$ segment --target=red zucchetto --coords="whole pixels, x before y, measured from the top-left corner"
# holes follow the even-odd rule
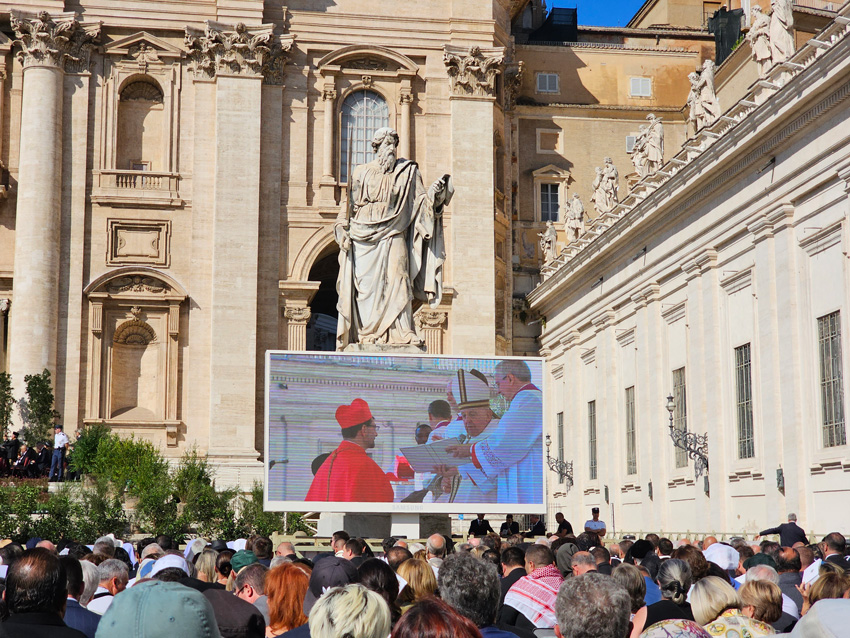
[[[364,400],[357,398],[349,405],[343,405],[338,407],[335,414],[337,420],[340,426],[343,430],[362,424],[372,419],[372,414],[368,405]]]

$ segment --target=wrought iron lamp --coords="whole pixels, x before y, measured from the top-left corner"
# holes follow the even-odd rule
[[[573,474],[573,465],[572,461],[566,462],[558,458],[551,457],[549,451],[551,444],[551,436],[547,434],[545,438],[546,448],[546,459],[550,470],[558,474],[560,479],[564,482],[566,491],[568,491],[574,485]]]
[[[707,434],[700,435],[680,429],[674,428],[674,413],[676,405],[672,394],[667,397],[666,409],[669,411],[669,433],[675,447],[687,452],[688,457],[694,461],[695,471],[695,478],[699,478],[704,473],[708,474],[708,451]]]

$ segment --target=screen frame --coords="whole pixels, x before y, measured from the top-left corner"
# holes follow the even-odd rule
[[[301,350],[267,350],[265,354],[264,387],[263,495],[264,511],[334,513],[345,512],[363,514],[463,514],[473,512],[486,512],[490,514],[539,514],[545,510],[548,491],[548,475],[545,458],[546,414],[548,403],[546,361],[544,357],[524,356],[499,356],[404,354],[372,352],[305,351]],[[530,503],[396,503],[311,501],[301,500],[273,500],[269,498],[269,470],[270,392],[271,358],[275,355],[294,355],[348,357],[393,357],[468,360],[520,360],[530,362],[539,362],[541,373],[542,413],[541,432],[541,456],[540,461],[542,470],[541,502]]]

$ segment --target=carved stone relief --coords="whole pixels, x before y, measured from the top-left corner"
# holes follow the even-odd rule
[[[156,342],[156,334],[152,327],[145,322],[137,318],[135,318],[119,325],[116,329],[113,338],[113,342],[118,344],[135,345],[147,345]]]
[[[170,221],[135,221],[110,219],[107,223],[108,228],[107,249],[107,265],[151,265],[167,267],[170,263],[170,251],[171,225]]]
[[[116,279],[110,282],[108,288],[108,292],[113,293],[123,293],[127,292],[138,293],[143,293],[164,294],[169,292],[169,286],[160,280],[153,277],[146,277],[138,275],[134,275]]]
[[[88,71],[91,53],[100,34],[101,23],[81,24],[76,19],[76,14],[72,12],[57,13],[52,16],[45,10],[35,14],[12,10],[10,22],[16,36],[16,42],[21,48],[17,56],[25,68],[32,66],[52,66],[63,68],[68,72],[75,73]]]
[[[311,311],[309,307],[302,307],[292,306],[290,307],[286,307],[284,311],[284,315],[287,320],[294,322],[307,323],[311,316]]]
[[[501,47],[483,49],[477,46],[473,46],[466,49],[445,45],[444,50],[444,60],[450,80],[452,94],[456,96],[495,97],[498,76],[503,72],[505,48]]]
[[[445,327],[448,316],[446,312],[421,308],[414,317],[416,325],[419,330],[432,329],[441,329]]]
[[[517,98],[520,92],[524,69],[524,65],[521,61],[515,64],[510,64],[506,67],[504,75],[504,104],[503,106],[505,111],[511,111],[515,108]]]

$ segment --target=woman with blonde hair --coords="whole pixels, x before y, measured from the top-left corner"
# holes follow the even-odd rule
[[[284,563],[267,572],[264,583],[264,593],[268,598],[269,618],[269,625],[266,629],[266,638],[272,638],[307,623],[307,617],[304,613],[303,606],[309,583],[309,578],[305,572],[291,563]]]
[[[742,613],[746,616],[772,625],[782,617],[782,592],[778,585],[772,582],[764,580],[752,580],[745,583],[738,592],[742,602]]]
[[[202,581],[208,583],[217,583],[216,564],[218,554],[215,550],[205,549],[196,557],[195,566],[197,573],[197,578]]]
[[[850,578],[844,573],[828,570],[823,570],[823,565],[833,565],[830,563],[823,563],[818,579],[809,586],[796,586],[803,598],[803,605],[800,611],[801,616],[805,615],[809,610],[817,601],[825,599],[834,599],[847,598],[850,593]]]
[[[397,572],[407,583],[399,595],[399,603],[403,612],[415,603],[435,594],[437,587],[437,582],[432,568],[426,561],[419,559],[410,559],[405,561],[398,567]]]
[[[741,599],[732,586],[717,576],[707,576],[696,582],[691,591],[691,605],[695,621],[704,627],[711,636],[730,637],[738,637],[747,633],[754,638],[775,634],[774,629],[763,622],[744,616],[741,610]]]
[[[334,588],[322,595],[313,607],[309,616],[309,630],[311,638],[387,638],[390,633],[390,612],[387,604],[380,595],[359,584],[351,584],[344,587]]]

